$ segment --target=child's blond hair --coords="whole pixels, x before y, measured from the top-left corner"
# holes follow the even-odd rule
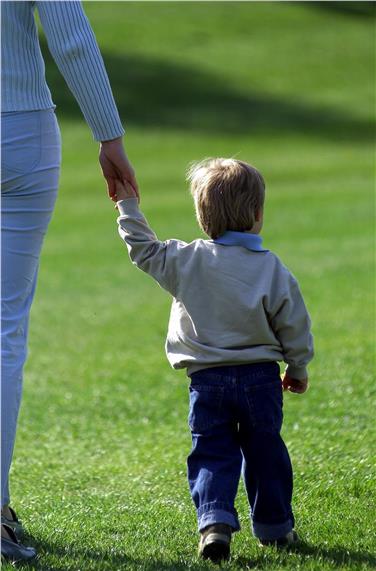
[[[194,199],[197,219],[201,228],[210,238],[215,239],[222,235],[226,230],[239,231],[251,230],[259,213],[263,208],[265,192],[265,184],[262,175],[253,167],[245,162],[230,158],[211,158],[192,165],[189,170],[187,177],[190,182],[192,195]]]

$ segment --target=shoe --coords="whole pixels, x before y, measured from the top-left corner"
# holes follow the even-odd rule
[[[8,510],[10,511],[12,518],[10,518],[6,517],[2,512],[1,517],[1,523],[6,525],[12,528],[15,533],[19,536],[24,533],[24,531],[22,523],[18,518],[14,510],[9,506],[8,505]]]
[[[17,537],[12,528],[5,524],[2,524],[2,529],[5,529],[9,538],[1,537],[1,556],[10,561],[14,563],[21,561],[29,561],[35,558],[37,554],[36,550],[31,547],[27,547],[20,543]]]
[[[205,559],[210,559],[213,563],[218,563],[223,560],[227,560],[230,555],[230,546],[232,530],[231,526],[224,524],[214,524],[205,528],[201,533],[198,552],[199,556]]]
[[[259,539],[259,545],[262,547],[269,546],[282,547],[286,547],[291,546],[297,543],[299,539],[298,535],[295,530],[292,530],[284,536],[277,539],[269,540],[271,539]]]

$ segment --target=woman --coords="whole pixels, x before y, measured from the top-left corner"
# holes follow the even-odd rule
[[[12,1],[2,3],[2,253],[2,441],[1,464],[2,555],[13,560],[27,560],[36,556],[35,549],[20,544],[17,534],[23,529],[10,503],[8,480],[14,445],[22,388],[22,373],[27,351],[27,338],[29,314],[36,286],[39,258],[43,241],[53,210],[57,193],[60,165],[60,136],[52,99],[45,79],[44,64],[40,50],[34,12],[37,8],[49,48],[61,72],[74,95],[96,140],[100,142],[100,162],[110,197],[115,197],[115,179],[127,180],[138,191],[134,173],[125,153],[122,142],[123,130],[100,52],[94,34],[79,2]]]

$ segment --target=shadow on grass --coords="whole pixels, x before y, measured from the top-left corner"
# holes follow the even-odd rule
[[[349,17],[372,18],[376,17],[376,3],[369,1],[364,1],[360,2],[358,1],[330,1],[308,2],[305,4],[311,7],[325,10],[339,13]]]
[[[183,571],[187,569],[186,563],[177,561],[166,562],[156,559],[138,559],[124,555],[117,555],[112,553],[89,550],[84,552],[74,547],[63,548],[51,543],[33,541],[40,554],[39,558],[27,564],[18,564],[17,569],[35,569],[41,571],[67,571],[75,568],[80,569],[84,560],[87,569],[98,569],[102,568],[111,570],[118,569],[138,568],[144,571]],[[304,565],[306,557],[311,562],[315,560],[336,565],[352,565],[356,568],[360,566],[376,569],[376,558],[372,553],[351,551],[344,548],[325,548],[301,542],[297,547],[289,550],[290,553],[300,558],[299,564]],[[263,550],[261,556],[256,558],[237,557],[235,552],[230,562],[223,565],[221,569],[271,569],[275,564],[276,550],[271,551]],[[191,562],[188,568],[194,571],[201,571],[208,568],[207,564]],[[43,562],[44,554],[59,559],[61,563],[52,566]],[[281,556],[278,565],[282,568],[291,569],[291,559],[289,558],[284,562]]]
[[[373,553],[352,551],[342,547],[334,548],[324,548],[320,546],[311,545],[301,541],[297,547],[288,549],[288,553],[293,554],[301,559],[299,565],[304,565],[305,560],[309,558],[310,563],[314,560],[336,565],[353,565],[356,569],[359,565],[372,569],[376,569],[376,557]],[[271,569],[275,563],[275,550],[274,557],[263,550],[262,557],[251,559],[245,557],[233,558],[233,562],[241,569],[250,569],[254,568],[261,569]],[[286,570],[291,568],[291,559],[284,561],[280,560],[278,563],[280,567],[286,566]],[[282,550],[281,554],[287,552]]]
[[[115,570],[139,569],[143,571],[186,571],[187,565],[183,562],[169,562],[158,560],[157,557],[151,559],[130,557],[126,555],[114,554],[105,551],[101,552],[88,549],[84,551],[69,546],[65,549],[50,543],[33,541],[33,543],[39,554],[36,559],[27,563],[17,563],[17,569],[34,569],[40,571],[70,571],[73,569],[81,569],[84,571],[93,569],[113,571]],[[202,571],[209,568],[199,562],[196,564],[190,564],[189,568],[193,571]],[[52,563],[42,559],[51,557],[56,558],[60,563]]]
[[[281,136],[295,132],[312,137],[326,138],[335,141],[360,141],[373,139],[373,125],[367,121],[334,110],[311,106],[299,101],[299,94],[288,101],[266,94],[234,89],[224,77],[192,67],[163,60],[132,55],[123,56],[104,52],[103,54],[120,113],[126,124],[144,128],[173,129],[197,132],[229,134],[264,134],[277,133]],[[48,52],[46,44],[41,43],[46,63],[46,74],[60,116],[72,119],[83,118],[80,110]],[[250,61],[249,75],[253,74]]]

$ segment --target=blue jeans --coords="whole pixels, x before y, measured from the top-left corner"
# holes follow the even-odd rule
[[[1,197],[1,390],[1,505],[8,504],[10,500],[8,477],[14,448],[18,416],[22,392],[23,367],[27,356],[27,341],[30,310],[35,292],[40,255],[44,239],[56,200],[60,167],[60,132],[54,112],[49,110],[2,113],[1,170],[2,182]]]
[[[256,537],[264,539],[276,539],[288,533],[295,526],[291,505],[293,482],[292,467],[287,449],[280,435],[283,417],[282,387],[278,363],[270,362],[245,365],[216,367],[199,371],[191,375],[189,424],[191,429],[193,447],[188,459],[188,478],[192,497],[197,510],[199,530],[216,523],[230,524],[234,531],[240,529],[237,513],[234,504],[242,468],[245,485],[250,506],[253,532]]]

